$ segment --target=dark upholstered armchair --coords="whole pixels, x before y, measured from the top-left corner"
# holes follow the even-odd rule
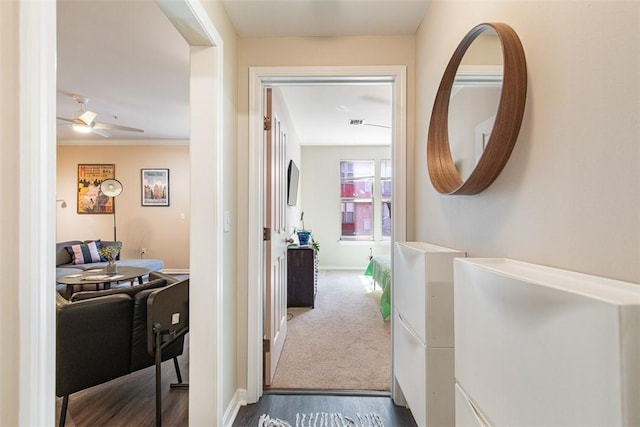
[[[147,301],[154,292],[179,283],[183,289],[185,284],[167,275],[153,272],[149,274],[149,282],[139,286],[91,292],[77,292],[69,302],[57,293],[56,393],[57,397],[63,397],[60,419],[60,426],[64,426],[69,398],[69,394],[103,383],[146,367],[152,366],[155,362],[154,355],[148,352]],[[173,359],[179,383],[181,379],[176,357],[183,353],[184,336],[181,336],[161,351],[161,361]]]

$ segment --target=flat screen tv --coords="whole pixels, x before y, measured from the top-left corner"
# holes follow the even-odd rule
[[[287,179],[288,184],[287,205],[290,206],[295,206],[297,203],[297,198],[299,179],[299,170],[293,160],[289,161]]]

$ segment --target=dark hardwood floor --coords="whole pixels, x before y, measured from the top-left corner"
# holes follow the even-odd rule
[[[292,426],[296,425],[296,413],[305,414],[321,412],[339,413],[356,420],[356,414],[364,415],[370,413],[375,413],[381,417],[385,427],[412,427],[416,425],[410,412],[407,408],[396,406],[388,395],[369,393],[361,395],[349,395],[349,392],[342,392],[338,395],[333,395],[329,392],[296,394],[278,394],[276,390],[271,394],[265,394],[257,403],[240,408],[233,425],[235,427],[257,427],[260,417],[264,414],[289,422]],[[296,393],[293,389],[287,392]]]

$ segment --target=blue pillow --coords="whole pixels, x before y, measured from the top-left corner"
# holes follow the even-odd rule
[[[72,259],[72,264],[76,264],[76,265],[89,263],[100,262],[101,258],[98,252],[98,247],[99,243],[93,242],[82,244],[74,245],[65,248],[69,253]]]

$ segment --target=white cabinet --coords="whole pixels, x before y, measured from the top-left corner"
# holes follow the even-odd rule
[[[394,249],[393,288],[392,302],[394,315],[393,321],[394,365],[395,382],[400,388],[418,426],[454,426],[454,336],[453,313],[453,260],[457,257],[465,257],[465,252],[421,242],[397,242]]]
[[[456,424],[460,426],[484,425],[483,418],[495,426],[623,426],[640,425],[640,285],[505,259],[467,259],[454,260],[455,324]]]

